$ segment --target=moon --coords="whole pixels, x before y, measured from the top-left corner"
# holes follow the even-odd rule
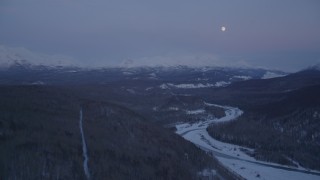
[[[225,32],[226,31],[226,27],[224,26],[222,26],[221,29],[222,32]]]

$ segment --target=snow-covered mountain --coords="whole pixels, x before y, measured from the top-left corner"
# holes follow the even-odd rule
[[[245,67],[231,67],[227,65],[221,68],[221,64],[215,58],[208,55],[206,56],[197,57],[196,63],[193,56],[189,56],[170,58],[158,57],[157,63],[151,63],[147,58],[140,60],[134,60],[128,59],[118,66],[103,66],[96,68],[85,66],[71,57],[60,55],[51,55],[36,53],[24,48],[12,48],[0,45],[0,83],[5,84],[40,84],[68,84],[102,84],[115,81],[124,80],[130,80],[151,81],[167,85],[171,88],[213,88],[226,86],[234,82],[255,79],[264,79],[278,77],[287,75],[287,73],[277,71]]]
[[[1,45],[0,46],[0,67],[5,68],[7,68],[13,66],[17,64],[22,64],[32,66],[54,66],[52,67],[59,66],[73,66],[77,65],[79,66],[81,64],[75,64],[75,60],[71,57],[63,55],[49,55],[41,53],[36,53],[29,50],[25,48],[12,48]]]
[[[311,66],[308,68],[307,69],[311,70],[315,70],[320,71],[320,63],[318,64],[314,64],[316,65]]]

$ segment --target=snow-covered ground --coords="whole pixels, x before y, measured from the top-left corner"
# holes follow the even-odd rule
[[[230,83],[231,82],[220,81],[213,84],[209,83],[203,84],[204,83],[192,84],[174,84],[170,83],[162,84],[159,86],[161,89],[169,89],[170,87],[174,88],[189,89],[205,88],[216,87],[225,87],[229,85]]]
[[[231,79],[235,78],[237,79],[248,80],[253,78],[250,76],[232,76],[234,77],[229,79]]]
[[[225,109],[225,116],[221,118],[208,118],[198,122],[192,124],[186,123],[177,124],[176,127],[177,131],[175,132],[187,140],[193,143],[202,149],[213,154],[215,156],[216,156],[221,163],[228,168],[243,177],[247,179],[289,179],[296,180],[305,179],[303,180],[312,179],[320,179],[320,172],[316,171],[310,171],[305,169],[301,167],[297,168],[280,165],[278,164],[265,162],[256,160],[252,157],[247,155],[255,151],[252,149],[218,141],[211,137],[206,130],[208,126],[212,123],[218,123],[230,121],[235,119],[242,115],[243,111],[237,108],[206,103],[207,106],[213,106],[220,107]]]
[[[273,72],[268,71],[268,72],[265,73],[261,79],[268,79],[273,78],[286,76],[284,74],[280,74]]]
[[[186,114],[190,115],[194,114],[192,115],[201,114],[205,113],[205,110],[203,109],[199,109],[195,110],[188,110],[187,109]]]

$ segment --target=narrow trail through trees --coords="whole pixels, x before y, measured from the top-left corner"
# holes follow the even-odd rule
[[[83,115],[82,108],[80,109],[80,113],[79,124],[80,130],[82,141],[82,147],[84,160],[83,163],[84,172],[88,180],[92,179],[91,178],[88,166],[88,162],[89,158],[87,152],[87,147],[84,134],[83,129]]]

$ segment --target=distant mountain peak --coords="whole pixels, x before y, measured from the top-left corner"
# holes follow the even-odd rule
[[[132,66],[134,62],[132,59],[127,59],[123,61],[120,65],[120,67],[123,67],[127,68],[132,67]]]
[[[25,48],[13,48],[0,45],[0,67],[5,68],[9,68],[13,66],[22,66],[26,67],[39,66],[49,66],[53,67],[64,66],[74,66],[74,59],[71,57],[66,56],[62,55],[49,55],[40,53],[36,53],[29,50]]]
[[[308,68],[308,70],[316,70],[320,71],[320,63],[319,63],[317,64],[316,64]]]

